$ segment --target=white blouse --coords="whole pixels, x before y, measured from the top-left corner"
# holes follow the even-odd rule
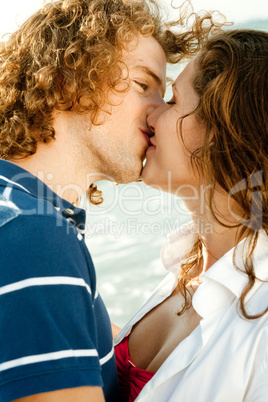
[[[233,266],[233,248],[202,275],[200,285],[194,294],[192,302],[195,310],[202,318],[198,327],[175,348],[153,377],[145,386],[136,400],[142,402],[241,402],[268,402],[268,314],[253,320],[244,319],[238,307],[238,300],[247,282],[247,275]],[[194,228],[192,223],[188,223],[170,236],[169,240],[162,248],[162,261],[167,270],[171,271],[140,309],[115,338],[115,344],[119,343],[124,337],[130,333],[132,326],[153,308],[165,300],[172,292],[177,284],[177,275],[180,268],[180,249],[184,254],[192,245]],[[259,278],[245,300],[247,311],[251,314],[261,313],[266,309],[268,298],[268,282],[262,282],[268,280],[268,237],[261,231],[254,254],[254,262],[255,274]],[[238,246],[236,256],[236,264],[243,270],[242,253],[245,243],[244,239]]]

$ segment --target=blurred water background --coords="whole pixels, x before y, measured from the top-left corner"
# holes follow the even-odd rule
[[[166,241],[167,235],[185,222],[189,220],[189,216],[183,205],[178,198],[151,188],[142,183],[134,183],[116,186],[112,183],[107,181],[98,182],[98,187],[102,190],[104,198],[103,204],[99,206],[87,206],[87,221],[86,242],[91,254],[96,268],[98,288],[107,307],[112,321],[122,327],[141,305],[166,274],[160,259],[160,252],[162,244]],[[257,20],[234,26],[240,28],[244,27],[258,29],[268,30],[268,21],[261,21]],[[168,75],[175,80],[180,70],[180,66],[169,66]],[[170,88],[165,98],[168,100],[170,96]]]
[[[105,302],[113,322],[120,326],[124,325],[165,275],[165,271],[162,266],[159,257],[161,247],[168,234],[190,218],[178,198],[151,188],[142,183],[134,183],[127,185],[120,185],[116,186],[109,181],[98,182],[98,188],[102,189],[104,198],[103,204],[99,206],[89,206],[87,212],[87,219],[86,242],[92,256],[97,272],[98,289]]]

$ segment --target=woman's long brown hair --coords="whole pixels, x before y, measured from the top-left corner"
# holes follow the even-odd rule
[[[247,237],[244,252],[243,264],[248,276],[248,282],[241,295],[239,301],[242,314],[247,319],[257,318],[266,313],[268,309],[255,315],[250,315],[247,311],[245,303],[246,297],[257,280],[254,269],[253,256],[260,230],[264,230],[268,235],[268,33],[251,30],[232,30],[218,34],[209,40],[196,60],[197,70],[194,81],[193,86],[200,98],[199,104],[193,113],[206,127],[206,136],[203,146],[195,151],[191,156],[192,165],[201,171],[207,183],[210,183],[209,206],[216,220],[226,227],[235,227],[222,222],[222,217],[213,202],[213,196],[216,186],[235,201],[242,213],[236,226],[239,227],[236,246],[246,233]],[[203,257],[202,253],[203,243],[200,237],[194,245],[191,256],[182,263],[181,285],[183,290],[191,280],[190,271],[194,264],[198,265]],[[185,304],[181,313],[192,304],[185,291]],[[237,269],[243,269],[236,266],[234,253],[234,263]]]

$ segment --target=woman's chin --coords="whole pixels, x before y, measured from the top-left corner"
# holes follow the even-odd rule
[[[147,163],[146,163],[142,170],[141,174],[141,178],[144,183],[150,186],[154,181],[155,178],[150,169],[149,167],[148,169]]]
[[[163,184],[159,181],[159,177],[158,176],[151,173],[144,168],[141,174],[141,178],[144,183],[149,186],[156,189],[161,191],[165,191],[165,190],[162,185]]]
[[[154,181],[153,178],[146,175],[141,174],[141,178],[144,183],[149,186],[152,187],[158,186],[159,185],[155,183],[155,179]]]

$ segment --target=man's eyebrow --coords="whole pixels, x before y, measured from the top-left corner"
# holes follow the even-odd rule
[[[163,96],[164,96],[165,92],[165,85],[161,78],[156,74],[149,68],[147,66],[143,66],[139,65],[137,66],[135,66],[134,69],[143,71],[144,72],[153,78],[154,80],[161,88]]]

